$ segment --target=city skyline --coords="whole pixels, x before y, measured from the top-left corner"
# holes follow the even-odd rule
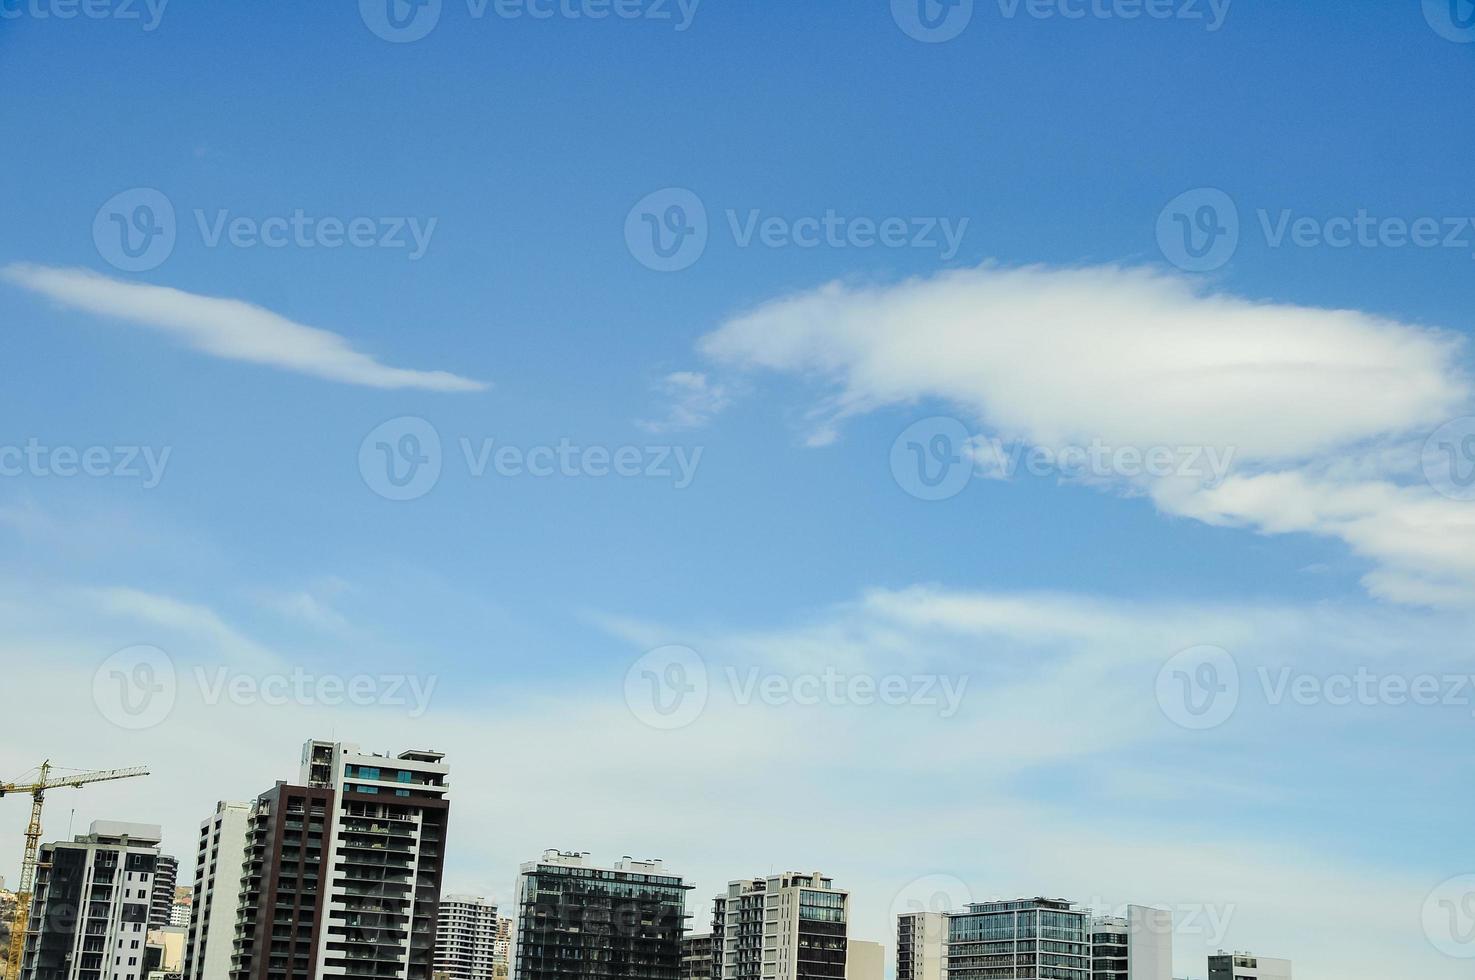
[[[673,883],[675,900],[688,910],[671,924],[680,930],[680,954],[684,965],[687,937],[709,938],[725,934],[723,942],[707,955],[710,966],[727,961],[725,972],[709,975],[708,980],[744,980],[763,961],[765,978],[774,966],[771,957],[777,953],[777,980],[814,980],[832,976],[838,980],[881,980],[881,962],[869,964],[853,977],[842,954],[837,972],[824,965],[801,967],[787,959],[789,944],[777,935],[756,934],[760,945],[750,948],[741,924],[754,914],[761,924],[765,907],[794,908],[766,921],[802,934],[805,927],[797,917],[800,894],[833,895],[837,901],[831,904],[838,918],[842,949],[847,938],[853,956],[858,947],[875,947],[884,960],[888,980],[925,980],[929,977],[953,975],[963,977],[966,971],[947,966],[949,944],[975,942],[980,937],[966,933],[949,937],[951,922],[970,922],[981,912],[985,918],[1021,908],[1068,910],[1081,924],[1080,942],[1092,942],[1092,934],[1116,926],[1121,950],[1097,955],[1122,956],[1120,977],[1088,956],[1078,957],[1082,980],[1119,980],[1166,980],[1172,959],[1173,937],[1180,929],[1174,909],[1129,904],[1113,911],[1073,900],[1044,898],[1005,900],[998,896],[980,900],[967,896],[965,884],[951,876],[931,875],[914,880],[893,902],[895,928],[900,932],[903,920],[932,917],[943,923],[941,935],[908,929],[908,970],[898,979],[900,947],[889,938],[878,940],[854,935],[848,931],[849,889],[834,887],[832,879],[817,872],[791,872],[754,879],[732,879],[724,889],[705,901],[682,894],[698,890],[660,860],[634,860],[627,856],[604,865],[613,871],[598,871],[602,863],[586,852],[548,849],[540,859],[521,863],[516,887],[517,899],[506,904],[515,914],[505,920],[512,925],[513,954],[500,960],[503,969],[518,980],[536,980],[544,974],[518,970],[515,950],[519,941],[519,927],[528,909],[536,906],[560,919],[565,913],[556,911],[558,898],[539,897],[531,892],[524,898],[525,882],[542,874],[586,874],[592,868],[596,877],[647,879]],[[220,801],[213,816],[202,823],[194,880],[207,883],[192,895],[201,898],[205,912],[190,919],[177,935],[183,951],[184,978],[203,980],[214,976],[208,970],[220,968],[220,949],[207,955],[201,936],[236,937],[226,960],[244,969],[255,979],[263,966],[252,961],[260,957],[251,938],[251,914],[238,920],[237,892],[248,908],[263,904],[261,892],[274,893],[279,872],[272,868],[280,859],[280,832],[269,829],[288,811],[287,794],[291,794],[296,810],[306,820],[306,803],[313,803],[314,822],[330,851],[342,845],[327,842],[338,839],[336,798],[346,777],[379,779],[379,768],[365,774],[363,762],[393,765],[395,759],[440,760],[442,754],[412,749],[397,755],[362,753],[357,745],[311,740],[303,747],[303,759],[297,787],[281,781],[259,799],[267,804],[259,821],[250,805]],[[435,937],[436,960],[491,970],[500,904],[493,895],[458,894],[440,889],[441,871],[434,873],[438,913],[422,919],[418,928]],[[130,834],[162,862],[174,860],[166,854],[159,827],[116,821],[95,821],[89,833],[75,836],[75,844],[94,844],[100,839],[121,841],[126,848]],[[165,893],[173,897],[175,868],[168,869],[167,884],[157,876],[139,893],[140,915],[147,916]],[[1288,980],[1289,960],[1269,959],[1267,976]],[[308,958],[324,956],[321,930],[312,930]],[[266,846],[266,869],[249,870],[253,846],[259,857],[262,844]],[[617,908],[610,921],[618,934],[631,927]],[[367,801],[366,788],[349,785],[346,800]],[[1222,948],[1206,958],[1211,971],[1215,962],[1226,962]],[[43,876],[39,916],[48,917]],[[233,852],[231,837],[245,853],[245,865]],[[491,929],[483,929],[479,912],[485,911]],[[143,920],[152,942],[155,923]],[[733,956],[741,964],[747,954],[750,965],[733,967]],[[206,864],[213,870],[208,877],[202,877],[201,867]],[[669,956],[677,955],[674,932]],[[330,906],[338,901],[323,889]],[[266,907],[281,907],[274,899],[264,903]],[[347,937],[360,936],[363,930],[350,930]],[[247,930],[242,945],[239,921]],[[708,906],[712,915],[710,922],[703,919]],[[1205,910],[1186,909],[1190,917]],[[62,844],[49,842],[45,845],[49,850]],[[615,899],[619,904],[632,901],[627,897]],[[1098,934],[1093,940],[1099,946],[1104,938]],[[1235,958],[1253,954],[1236,951]],[[241,878],[239,887],[233,886],[236,875]],[[215,920],[209,919],[213,901]],[[668,972],[675,973],[674,958]],[[246,877],[255,882],[247,889]],[[445,767],[431,766],[443,774]],[[479,954],[470,953],[475,944]]]

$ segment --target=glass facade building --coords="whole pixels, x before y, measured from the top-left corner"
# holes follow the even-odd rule
[[[948,980],[1091,980],[1091,938],[1088,913],[1063,900],[1037,898],[1003,902],[977,903],[948,917],[946,972]]]
[[[620,861],[612,868],[589,867],[582,852],[548,851],[541,860],[522,865],[517,888],[517,928],[513,944],[515,980],[681,980],[686,885],[680,877],[666,872],[658,861]]]

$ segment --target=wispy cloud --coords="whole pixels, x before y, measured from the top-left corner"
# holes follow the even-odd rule
[[[1467,504],[1436,494],[1419,473],[1419,448],[1435,428],[1471,410],[1471,381],[1459,365],[1461,347],[1453,335],[1353,310],[1331,310],[1253,301],[1211,290],[1200,281],[1141,268],[1005,268],[989,265],[881,287],[832,284],[771,302],[729,321],[701,341],[701,350],[718,363],[799,374],[831,386],[813,413],[812,444],[829,441],[845,417],[936,398],[986,433],[1010,442],[1052,448],[1103,441],[1115,447],[1213,447],[1232,453],[1235,470],[1216,487],[1174,477],[1119,479],[1117,488],[1149,495],[1167,513],[1271,533],[1308,532],[1338,538],[1376,566],[1364,582],[1374,594],[1401,601],[1435,605],[1475,601],[1475,517]]]
[[[126,321],[164,334],[191,348],[216,357],[270,366],[338,382],[387,389],[411,388],[447,392],[484,390],[487,384],[445,371],[425,371],[389,366],[353,348],[348,339],[330,331],[294,322],[262,307],[239,300],[200,295],[168,287],[121,281],[83,269],[16,263],[0,268],[0,276],[13,284],[45,296],[69,308]]]
[[[641,426],[651,432],[679,431],[699,428],[707,424],[730,403],[731,397],[728,387],[712,382],[705,373],[683,371],[670,373],[660,380],[656,389],[666,402],[666,413],[663,419],[642,421]]]

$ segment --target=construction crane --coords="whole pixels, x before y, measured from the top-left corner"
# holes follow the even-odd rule
[[[46,791],[53,788],[80,787],[91,783],[149,775],[148,768],[142,767],[96,771],[52,778],[52,764],[47,759],[39,768],[39,778],[29,783],[0,783],[0,797],[13,793],[30,793],[32,800],[32,810],[25,837],[25,848],[7,959],[7,976],[15,980],[19,975],[36,869],[41,830],[41,816]]]

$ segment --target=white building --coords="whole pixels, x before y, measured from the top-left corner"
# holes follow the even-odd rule
[[[452,980],[494,980],[498,963],[499,921],[497,906],[481,896],[449,895],[443,897],[439,905],[435,961],[436,974],[444,974]],[[501,939],[503,957],[506,950],[506,941]]]
[[[718,980],[843,980],[846,976],[848,911],[848,891],[834,888],[832,880],[819,873],[790,873],[730,882],[725,896],[719,896],[713,908],[714,976]]]
[[[896,980],[943,980],[948,925],[947,914],[941,911],[904,913],[897,916],[896,964]]]
[[[185,910],[188,928],[184,975],[185,980],[224,980],[230,973],[251,807],[249,803],[220,801],[211,817],[201,823],[196,854],[193,901]]]
[[[1172,947],[1173,919],[1171,910],[1128,905],[1123,916],[1096,916],[1091,921],[1092,957],[1092,980],[1172,980]]]
[[[1250,953],[1239,952],[1229,953],[1221,950],[1216,954],[1208,956],[1209,980],[1292,980],[1292,969],[1290,960],[1256,956]]]
[[[161,829],[156,825],[94,820],[87,835],[42,845],[19,980],[142,980],[146,962],[147,937],[153,897],[153,880],[159,856]]]

